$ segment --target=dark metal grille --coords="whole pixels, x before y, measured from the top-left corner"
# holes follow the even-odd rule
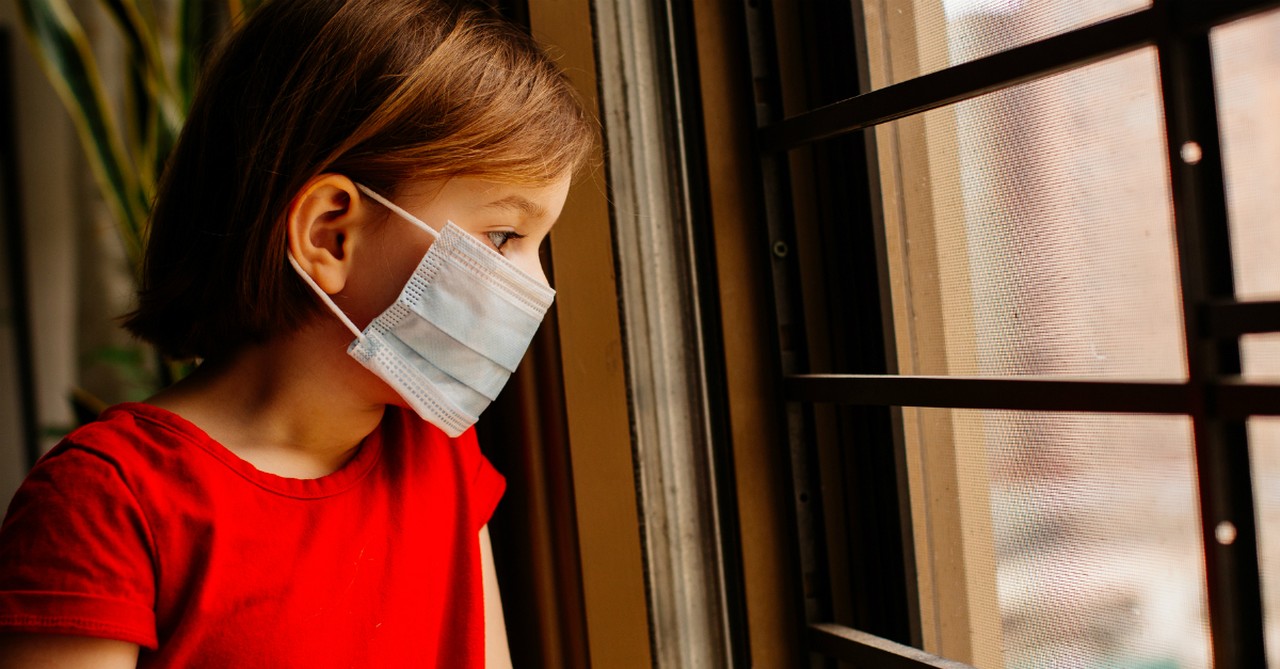
[[[1251,669],[1265,666],[1257,541],[1245,420],[1255,415],[1280,415],[1280,386],[1247,382],[1241,378],[1239,336],[1280,331],[1280,301],[1237,301],[1234,289],[1209,33],[1214,26],[1280,6],[1279,0],[1158,0],[1148,9],[874,90],[862,82],[862,93],[776,122],[762,122],[759,133],[767,192],[774,194],[770,223],[779,237],[778,182],[768,183],[790,152],[809,149],[818,143],[1152,45],[1158,50],[1181,294],[1188,372],[1185,382],[1108,381],[1018,377],[1012,378],[909,376],[876,373],[854,374],[792,374],[804,357],[785,348],[794,333],[783,331],[784,397],[806,411],[818,404],[1174,414],[1190,416],[1193,427],[1213,664],[1220,669]],[[831,658],[886,667],[967,667],[848,627],[816,623],[808,627],[810,650]],[[774,277],[781,304],[797,302],[791,280],[780,274]],[[1236,529],[1230,541],[1221,541],[1214,531],[1228,521]],[[1192,161],[1182,149],[1191,142],[1197,151]],[[886,290],[867,298],[879,302]],[[796,308],[780,304],[780,314]]]

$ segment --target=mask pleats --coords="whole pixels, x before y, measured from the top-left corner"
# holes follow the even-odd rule
[[[416,268],[396,301],[370,323],[348,347],[349,354],[394,389],[419,416],[454,438],[470,427],[503,387],[516,368],[554,297],[554,291],[454,224],[448,222]],[[295,261],[294,267],[331,310],[354,330],[355,326]]]

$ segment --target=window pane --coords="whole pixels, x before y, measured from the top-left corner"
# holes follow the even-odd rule
[[[926,621],[926,642],[952,658],[960,655],[980,668],[1103,667],[1195,668],[1209,666],[1209,643],[1190,420],[1185,417],[929,409],[905,410],[912,475],[917,556]],[[948,627],[969,631],[969,648],[959,647]]]
[[[1242,366],[1246,379],[1253,381],[1259,381],[1280,382],[1280,333],[1270,333],[1242,336],[1241,341]]]
[[[1280,297],[1280,227],[1275,214],[1280,210],[1280,125],[1275,122],[1280,116],[1280,11],[1273,11],[1214,29],[1211,34],[1228,203],[1237,295],[1243,298]]]
[[[1268,660],[1269,666],[1280,666],[1280,418],[1252,418],[1248,425],[1255,500],[1255,512],[1258,528],[1259,553],[1263,595],[1264,617]]]
[[[1000,52],[1149,7],[1147,0],[863,0],[864,13],[868,27],[872,87],[878,88]]]
[[[1237,296],[1244,299],[1273,299],[1280,296],[1280,225],[1276,224],[1275,212],[1280,209],[1280,127],[1274,121],[1280,114],[1280,11],[1274,11],[1214,29],[1211,33],[1231,236]],[[1268,663],[1280,666],[1280,533],[1274,530],[1280,526],[1280,418],[1257,418],[1249,420],[1249,438],[1257,521]],[[1280,334],[1258,334],[1240,338],[1244,376],[1251,380],[1275,382],[1280,379]]]
[[[1184,379],[1186,366],[1155,50],[1146,49],[878,127],[877,137],[900,373],[971,375],[1051,375],[1108,378]]]

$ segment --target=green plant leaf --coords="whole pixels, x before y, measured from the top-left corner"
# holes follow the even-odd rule
[[[156,77],[163,77],[164,73],[158,44],[153,29],[133,0],[101,0],[101,3],[120,28],[125,38],[126,44],[135,54],[130,60],[140,59],[144,64],[144,70]]]
[[[68,399],[73,411],[78,426],[82,426],[93,422],[107,407],[107,403],[83,388],[73,387],[70,393]]]
[[[129,52],[126,61],[131,73],[132,84],[143,83],[150,100],[144,101],[138,96],[131,96],[145,114],[146,123],[137,127],[139,144],[130,143],[135,150],[132,156],[140,178],[145,203],[149,211],[150,196],[154,191],[155,178],[153,171],[156,162],[154,154],[150,153],[156,146],[166,143],[160,136],[176,133],[181,126],[189,104],[171,81],[163,61],[154,23],[146,17],[135,0],[101,0],[108,13],[115,21],[124,36]]]
[[[79,359],[81,368],[86,369],[99,366],[103,369],[109,369],[118,382],[123,382],[126,395],[131,398],[146,397],[155,393],[161,386],[159,377],[152,366],[153,352],[141,346],[116,346],[109,345],[98,347],[82,354]]]
[[[135,268],[140,266],[142,225],[148,205],[147,196],[140,190],[136,175],[121,145],[111,111],[101,86],[101,79],[84,31],[64,0],[17,0],[24,31],[46,74],[68,110],[84,147],[93,174],[120,227],[130,261]]]
[[[203,47],[203,25],[205,18],[205,0],[181,0],[178,4],[178,23],[176,39],[177,64],[176,73],[177,88],[182,108],[188,110],[193,99],[200,67],[200,54]]]
[[[126,144],[137,173],[140,188],[145,192],[153,191],[155,183],[154,166],[154,139],[159,121],[157,107],[153,96],[145,81],[146,73],[136,58],[128,58],[127,63],[125,104],[126,132]]]
[[[140,348],[121,346],[102,346],[86,352],[79,357],[82,365],[101,363],[120,366],[143,366],[145,359],[144,351]]]
[[[100,0],[120,28],[131,51],[128,59],[132,66],[140,69],[145,75],[144,79],[162,116],[171,127],[180,127],[186,105],[179,105],[179,96],[170,80],[162,59],[160,48],[153,23],[146,18],[135,0]]]
[[[78,426],[76,425],[54,424],[46,424],[39,427],[39,436],[43,438],[54,439],[61,439],[66,436]],[[73,403],[73,412],[75,407]],[[69,399],[69,403],[72,401]]]

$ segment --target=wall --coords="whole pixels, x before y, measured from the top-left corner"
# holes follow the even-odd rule
[[[80,155],[68,116],[32,56],[16,22],[15,3],[0,3],[0,24],[12,34],[13,82],[17,107],[14,111],[18,149],[20,196],[23,206],[31,325],[34,350],[37,412],[41,425],[66,425],[72,421],[63,390],[70,387],[75,374],[74,337],[75,328],[76,198],[71,197],[77,189]],[[0,367],[0,495],[6,505],[25,472],[18,415],[19,398],[16,393],[15,366],[7,358]],[[12,323],[0,324],[6,344],[12,340]],[[8,303],[9,293],[6,285],[3,298]],[[4,346],[5,355],[12,355],[10,346]]]
[[[126,309],[132,294],[132,283],[119,240],[86,168],[84,157],[68,115],[36,61],[19,26],[15,2],[0,2],[0,23],[11,35],[19,191],[26,261],[30,334],[33,345],[36,412],[45,451],[75,424],[68,399],[73,388],[83,387],[107,403],[137,398],[142,390],[129,383],[119,366],[102,362],[110,357],[102,352],[131,346],[129,338],[115,325],[114,318]],[[25,472],[19,413],[20,401],[12,343],[15,324],[12,318],[0,321],[0,411],[0,499],[6,506]],[[78,0],[69,3],[83,20],[96,56],[108,74],[121,56],[117,34],[94,1]],[[11,296],[8,285],[0,285],[0,308],[7,312]],[[0,258],[0,275],[8,276],[7,258]],[[119,89],[118,82],[106,81],[109,95]]]

